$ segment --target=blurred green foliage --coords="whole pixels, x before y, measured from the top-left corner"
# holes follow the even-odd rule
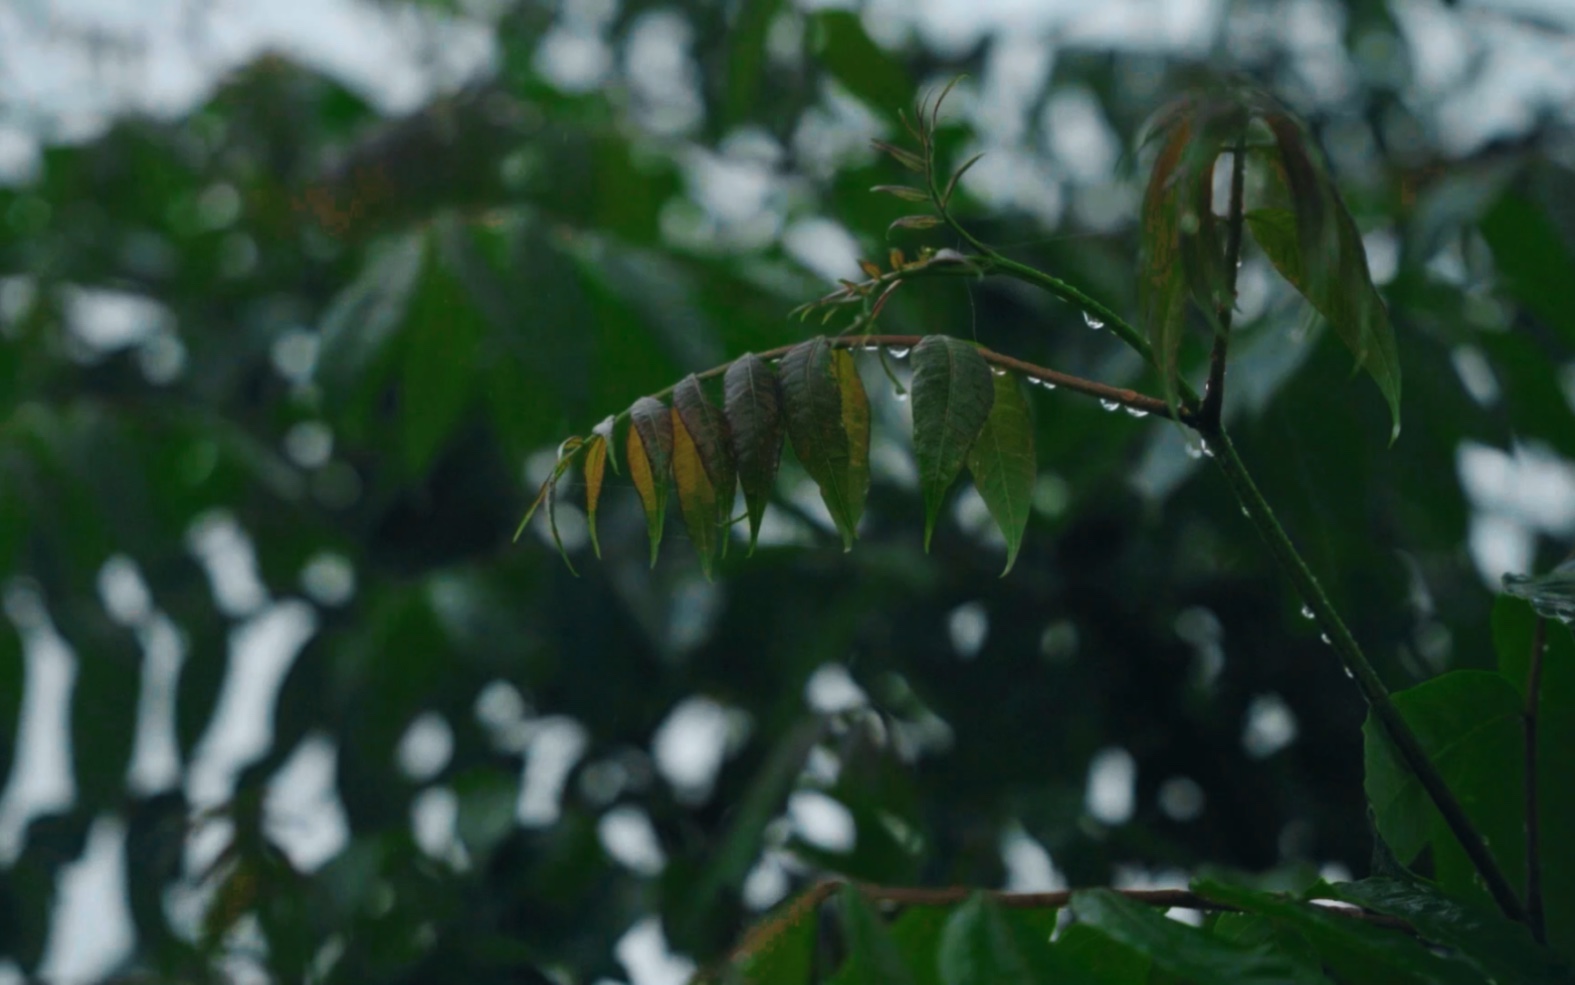
[[[858,550],[848,555],[792,482],[772,506],[779,534],[723,560],[710,586],[689,552],[670,548],[651,572],[629,480],[610,475],[600,517],[605,562],[563,571],[536,522],[518,545],[508,539],[558,441],[697,370],[811,334],[784,314],[828,287],[782,233],[829,216],[870,256],[938,241],[886,227],[906,209],[867,188],[901,179],[863,140],[895,133],[896,111],[939,77],[989,74],[988,44],[953,55],[873,42],[856,14],[767,3],[685,5],[701,114],[688,131],[660,132],[627,82],[568,92],[544,79],[536,55],[556,16],[543,4],[501,5],[495,75],[394,120],[333,80],[278,55],[258,59],[179,121],[123,118],[91,141],[46,148],[37,180],[0,190],[0,555],[12,624],[0,636],[0,775],[12,774],[39,646],[59,639],[75,657],[67,726],[74,795],[32,817],[0,869],[0,955],[31,975],[43,956],[62,874],[103,819],[119,819],[134,946],[121,971],[171,981],[223,980],[243,960],[281,981],[582,981],[628,978],[616,944],[652,914],[674,950],[710,963],[780,894],[830,872],[888,884],[1002,886],[1005,844],[1033,839],[1071,886],[1136,884],[1209,865],[1303,876],[1330,862],[1363,876],[1372,850],[1362,788],[1361,707],[1216,476],[1187,457],[1175,428],[1035,390],[1036,503],[1010,578],[978,508],[948,506],[924,554],[924,501],[906,474],[901,404],[875,393],[876,447],[898,435],[897,462],[875,470]],[[1463,443],[1575,456],[1570,285],[1575,275],[1575,176],[1546,129],[1462,155],[1390,136],[1422,130],[1393,73],[1370,72],[1338,101],[1301,100],[1314,135],[1367,133],[1361,168],[1337,156],[1334,172],[1362,230],[1394,245],[1393,277],[1382,278],[1405,378],[1405,435],[1389,447],[1386,404],[1288,290],[1268,288],[1239,322],[1227,420],[1245,459],[1390,686],[1495,667],[1493,597],[1467,547],[1479,508],[1459,479]],[[1108,893],[1074,898],[1079,925],[1055,942],[978,900],[911,935],[940,950],[924,981],[996,981],[1073,964],[1100,982],[1260,979],[1327,966],[1348,981],[1382,981],[1394,962],[1436,981],[1417,944],[1373,941],[1300,903],[1232,888],[1221,894],[1265,922],[1190,930]],[[989,240],[1129,314],[1137,308],[1133,179],[1058,177],[1066,211],[1058,226],[987,157],[954,202]],[[899,291],[882,316],[886,331],[959,335],[1035,362],[1124,385],[1138,365],[1066,306],[1008,283],[943,281]],[[281,610],[312,623],[266,712],[270,735],[218,799],[192,779],[249,629]],[[1060,52],[1026,125],[1041,142],[1055,93],[1088,93],[1122,149],[1157,102],[1197,68],[1179,56],[1070,47]],[[326,741],[346,832],[327,859],[303,864],[273,803],[291,757]],[[831,974],[842,946],[884,962],[919,908],[887,929],[852,892],[830,905],[846,927],[812,967]],[[685,783],[662,750],[677,709],[716,711],[716,774]],[[1089,810],[1090,762],[1115,748],[1135,764],[1131,812],[1101,817]],[[263,595],[234,602],[201,544],[217,529],[242,533]],[[820,791],[847,808],[854,847],[812,841],[786,807],[793,792]],[[765,225],[731,224],[707,205],[728,166],[767,181]],[[172,717],[178,776],[129,780],[142,716]],[[1242,740],[1267,695],[1293,715],[1293,742],[1267,752]],[[429,771],[401,766],[412,728],[437,715],[452,741]],[[619,861],[608,817],[649,821],[658,861]],[[1352,3],[1344,43],[1397,36],[1384,5]],[[1217,57],[1272,90],[1289,85],[1273,52],[1236,56]],[[450,804],[452,834],[436,847],[416,839],[411,813]],[[978,109],[942,121],[947,153],[978,143]],[[616,49],[656,7],[630,1],[605,26]],[[160,626],[179,634],[178,676],[153,673]],[[112,587],[130,560],[147,604],[116,607]],[[841,113],[867,129],[839,151],[825,122]],[[1568,709],[1568,674],[1549,668],[1547,700]],[[1533,568],[1549,568],[1566,548],[1538,535]],[[1198,379],[1206,356],[1197,332],[1179,358]],[[106,342],[95,322],[130,316],[135,330]],[[1263,943],[1289,925],[1315,952]],[[1570,950],[1566,895],[1553,941]]]

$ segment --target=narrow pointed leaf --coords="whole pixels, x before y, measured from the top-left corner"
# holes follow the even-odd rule
[[[751,353],[734,362],[724,375],[724,413],[729,423],[733,452],[749,518],[751,553],[754,548],[765,509],[769,499],[779,464],[784,438],[783,396],[776,371],[768,362]]]
[[[821,491],[822,497],[847,549],[851,548],[864,503],[865,484],[861,488],[853,466],[853,444],[846,429],[843,410],[844,385],[834,370],[833,346],[822,336],[793,347],[782,359],[781,376],[787,431],[795,453]]]
[[[847,961],[832,981],[849,985],[861,985],[878,982],[882,985],[917,985],[912,969],[881,918],[852,884],[845,884],[838,892],[839,913],[848,953]]]
[[[651,564],[654,568],[663,532],[666,495],[666,474],[655,471],[638,429],[631,426],[627,433],[626,444],[626,457],[630,477],[639,495],[646,515],[651,556]]]
[[[660,481],[669,474],[672,445],[672,420],[666,403],[651,397],[642,397],[630,408],[631,430],[637,434],[646,453],[652,474]]]
[[[736,471],[729,426],[722,410],[709,399],[697,377],[691,374],[674,389],[675,430],[681,422],[696,447],[702,465],[717,495],[722,519],[726,519],[732,504],[732,494],[736,484]]]
[[[552,540],[560,556],[571,573],[577,577],[578,573],[573,564],[562,540],[556,520],[556,491],[558,479],[562,476],[560,472],[555,474],[549,483],[549,489],[546,499],[545,507],[549,530]]]
[[[608,463],[615,474],[623,474],[619,462],[617,443],[615,439],[616,418],[613,414],[608,416],[593,428],[593,433],[602,437],[605,443],[608,457]]]
[[[705,468],[697,443],[679,410],[675,406],[672,411],[673,425],[673,473],[681,513],[701,562],[702,569],[709,580],[712,576],[718,536],[717,492]]]
[[[935,216],[929,215],[911,215],[897,219],[889,225],[887,232],[889,233],[898,229],[911,229],[920,230],[932,228],[939,226],[942,220]]]
[[[891,194],[903,200],[913,202],[924,202],[929,200],[928,193],[920,189],[908,186],[894,185],[878,185],[871,188],[872,192]]]
[[[912,353],[913,379],[912,388],[914,443],[926,513],[925,546],[928,550],[941,505],[947,491],[965,463],[966,457],[990,415],[995,396],[991,368],[973,345],[950,336],[932,334],[919,343]]]
[[[1293,206],[1289,217],[1275,213],[1248,215],[1249,228],[1276,268],[1332,326],[1339,337],[1378,386],[1389,407],[1392,420],[1392,440],[1399,435],[1401,376],[1396,340],[1386,307],[1372,280],[1361,236],[1334,182],[1310,148],[1300,125],[1285,113],[1274,113],[1264,117],[1275,138],[1278,154],[1269,173]]]
[[[835,349],[832,356],[832,371],[838,386],[841,404],[842,429],[848,440],[847,489],[853,512],[852,524],[855,528],[866,501],[870,482],[869,456],[870,452],[871,422],[868,398],[853,355],[846,349]]]
[[[941,202],[943,207],[949,204],[956,187],[963,176],[984,156],[983,152],[974,155],[955,171],[949,180],[941,196]]]
[[[975,485],[1007,542],[1008,554],[1003,577],[1014,565],[1030,515],[1036,468],[1033,429],[1028,403],[1019,380],[1013,373],[994,377],[994,401],[987,421],[968,452],[967,465]]]
[[[923,173],[925,169],[923,158],[917,154],[886,142],[876,140],[871,143],[876,149],[889,155],[904,167],[917,173]]]
[[[588,531],[593,550],[597,558],[601,558],[596,522],[598,506],[605,477],[609,445],[606,439],[598,432],[585,445],[583,470],[586,490],[586,506]]]

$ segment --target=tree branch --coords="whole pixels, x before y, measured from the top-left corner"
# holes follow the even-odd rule
[[[1246,470],[1227,434],[1221,429],[1206,435],[1206,447],[1243,509],[1269,547],[1271,555],[1312,612],[1328,643],[1356,684],[1403,760],[1414,774],[1473,863],[1504,915],[1518,922],[1527,923],[1527,916],[1509,881],[1461,805],[1394,704],[1386,688]]]

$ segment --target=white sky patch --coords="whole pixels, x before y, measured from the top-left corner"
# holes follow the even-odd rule
[[[789,796],[787,815],[793,830],[807,843],[828,852],[843,854],[851,852],[856,844],[856,827],[854,819],[847,807],[827,794],[811,790],[798,790]]]
[[[1002,831],[1000,839],[1000,851],[1007,878],[1004,888],[1010,892],[1053,892],[1069,888],[1065,878],[1055,867],[1051,856],[1041,843],[1027,834],[1020,824],[1014,823]]]
[[[531,723],[531,736],[525,748],[525,762],[522,782],[516,808],[516,820],[524,827],[539,828],[554,824],[561,814],[562,791],[570,773],[588,745],[589,737],[583,726],[567,716],[551,716]]]
[[[1118,747],[1109,747],[1097,752],[1090,763],[1085,798],[1085,806],[1091,816],[1099,822],[1109,825],[1123,824],[1131,818],[1135,805],[1136,763],[1128,752]]]
[[[1278,694],[1265,694],[1253,697],[1247,710],[1242,737],[1243,748],[1249,757],[1255,759],[1266,759],[1295,741],[1299,730],[1295,714]]]
[[[78,668],[78,660],[44,615],[35,595],[30,602],[15,602],[16,588],[7,592],[6,607],[14,622],[25,625],[31,621],[18,618],[18,607],[38,607],[37,622],[23,629],[24,681],[12,770],[0,803],[0,861],[11,862],[19,854],[27,824],[38,815],[71,807],[76,793],[72,764],[73,745],[70,727],[70,705]]]
[[[632,805],[621,805],[606,812],[598,821],[598,835],[601,844],[608,855],[635,874],[654,878],[662,872],[667,860],[653,825],[645,811]]]
[[[430,857],[448,862],[457,869],[468,865],[463,849],[456,837],[459,804],[457,796],[451,788],[444,786],[434,786],[421,791],[410,804],[412,836],[420,849]]]
[[[259,575],[254,551],[249,537],[227,511],[215,510],[198,517],[187,530],[187,546],[206,570],[217,605],[224,614],[236,617],[255,613],[268,601],[268,592]]]
[[[662,932],[659,917],[649,916],[640,919],[620,938],[615,947],[615,954],[630,976],[631,985],[686,985],[694,975],[695,965],[691,960],[672,953]]]
[[[830,219],[817,217],[798,220],[789,225],[782,235],[782,244],[787,253],[805,267],[828,282],[840,279],[863,279],[858,265],[859,251],[857,242],[843,226]]]
[[[92,350],[108,352],[143,343],[161,332],[173,331],[174,317],[165,306],[151,299],[128,292],[98,288],[67,287],[62,289],[61,298],[65,321],[73,335]]]
[[[164,615],[158,613],[137,630],[143,653],[135,735],[127,782],[132,791],[146,795],[170,789],[179,784],[181,761],[176,725],[176,699],[179,673],[186,656],[184,640],[177,626]]]
[[[265,799],[265,831],[283,850],[297,869],[306,872],[315,871],[339,852],[348,841],[349,825],[336,786],[337,745],[325,735],[315,734],[307,737],[268,783]]]
[[[957,606],[947,615],[947,632],[952,648],[961,659],[970,660],[978,656],[988,636],[990,622],[988,613],[982,603],[974,601]]]
[[[821,714],[832,714],[849,711],[866,706],[869,702],[866,693],[853,679],[845,667],[840,664],[824,664],[816,669],[806,682],[804,690],[805,701],[811,709]]]
[[[729,726],[728,710],[708,697],[690,697],[678,704],[658,727],[652,739],[652,754],[659,772],[673,787],[679,798],[687,803],[703,803],[709,796],[727,749]]]
[[[424,782],[433,778],[448,764],[453,750],[454,739],[452,730],[442,715],[435,712],[426,712],[412,721],[400,739],[396,752],[396,760],[403,774],[414,782]]]
[[[221,803],[231,795],[237,773],[269,749],[273,740],[273,713],[279,690],[297,654],[315,631],[315,613],[305,602],[291,601],[272,606],[233,630],[230,637],[228,669],[208,727],[198,744],[186,780],[186,793],[195,806],[202,807]]]
[[[58,891],[48,941],[38,972],[42,980],[69,985],[99,981],[130,954],[135,943],[135,933],[129,908],[125,878],[125,826],[119,819],[103,817],[93,822],[82,857],[61,869],[57,884]]]
[[[1496,588],[1504,573],[1525,573],[1534,559],[1534,535],[1539,532],[1558,538],[1575,532],[1575,465],[1541,445],[1517,445],[1509,452],[1472,442],[1463,442],[1457,450],[1456,463],[1459,480],[1474,508],[1469,535],[1470,552],[1484,581]]]

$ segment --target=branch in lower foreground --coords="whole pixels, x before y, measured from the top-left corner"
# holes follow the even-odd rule
[[[1023,909],[1058,909],[1066,907],[1079,890],[1044,892],[1017,892],[961,886],[931,888],[887,886],[865,883],[852,883],[869,902],[908,906],[945,907],[959,905],[976,895],[983,895],[998,906]],[[825,879],[804,891],[777,915],[752,927],[726,960],[735,963],[771,946],[779,936],[825,902],[848,882],[838,879]],[[1132,901],[1163,908],[1177,907],[1212,912],[1240,912],[1238,907],[1217,902],[1184,889],[1111,889],[1116,893]],[[1403,919],[1342,905],[1328,908],[1331,913],[1416,936],[1416,929]]]
[[[1323,631],[1323,638],[1334,650],[1349,675],[1355,680],[1368,704],[1409,769],[1414,774],[1483,879],[1495,901],[1507,918],[1527,924],[1527,915],[1509,881],[1469,817],[1394,704],[1386,688],[1253,481],[1223,428],[1205,435],[1208,450],[1242,508],[1265,541],[1277,564],[1289,579]]]
[[[1539,784],[1538,771],[1538,723],[1542,667],[1546,644],[1547,619],[1539,614],[1536,619],[1527,678],[1524,717],[1524,774],[1526,849],[1526,906],[1529,926],[1536,942],[1545,943],[1546,935],[1541,879]]]

